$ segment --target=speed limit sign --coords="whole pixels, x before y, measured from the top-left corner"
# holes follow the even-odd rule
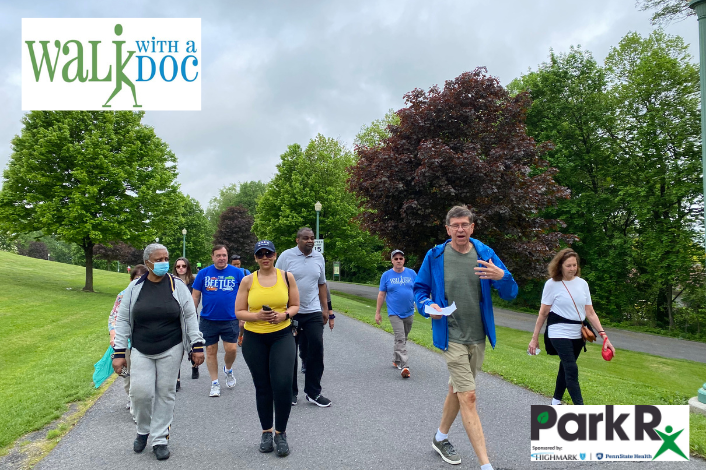
[[[324,253],[324,240],[322,239],[317,239],[315,240],[314,241],[314,250],[322,254]]]

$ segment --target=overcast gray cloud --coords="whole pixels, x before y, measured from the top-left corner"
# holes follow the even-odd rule
[[[179,159],[181,189],[205,205],[221,186],[240,181],[271,179],[280,156],[292,142],[305,145],[319,132],[350,144],[361,126],[403,106],[403,95],[415,88],[425,89],[483,65],[504,84],[547,59],[550,47],[559,53],[579,44],[601,61],[628,31],[650,34],[649,13],[637,11],[632,0],[596,0],[589,2],[550,0],[490,2],[481,0],[434,1],[356,1],[202,2],[198,5],[180,0],[120,3],[35,1],[25,6],[6,0],[0,0],[0,168],[5,168],[10,155],[10,139],[21,130],[21,92],[20,88],[21,18],[27,17],[202,17],[202,110],[198,112],[146,112],[145,120],[169,144]],[[684,37],[697,58],[697,22],[691,18],[668,27],[667,32]]]

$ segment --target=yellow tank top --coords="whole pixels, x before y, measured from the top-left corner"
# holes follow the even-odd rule
[[[267,305],[277,312],[284,312],[287,306],[289,293],[286,281],[283,277],[282,271],[276,270],[277,279],[275,284],[270,287],[264,287],[259,283],[257,271],[253,273],[253,282],[248,295],[248,308],[250,312],[257,312],[261,309],[263,305]],[[246,321],[244,327],[247,330],[256,333],[269,333],[281,330],[291,325],[291,320],[286,320],[277,324],[273,324],[263,321]]]

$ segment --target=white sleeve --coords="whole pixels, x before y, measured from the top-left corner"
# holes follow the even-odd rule
[[[541,300],[541,304],[548,305],[552,306],[556,297],[556,293],[554,287],[555,282],[551,279],[546,281],[543,291]]]
[[[584,281],[583,284],[585,292],[586,300],[585,306],[586,305],[592,305],[592,301],[590,291],[588,284],[585,280],[581,279]]]

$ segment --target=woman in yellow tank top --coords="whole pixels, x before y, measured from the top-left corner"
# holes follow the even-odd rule
[[[260,269],[242,280],[237,295],[235,306],[237,318],[245,321],[242,354],[250,370],[256,390],[257,409],[262,429],[260,452],[272,452],[276,445],[277,454],[282,457],[289,454],[289,448],[286,437],[286,428],[292,404],[292,387],[294,363],[296,354],[294,338],[290,327],[292,318],[299,311],[299,292],[293,275],[274,268],[276,257],[275,245],[270,241],[262,240],[255,245],[255,259]]]

